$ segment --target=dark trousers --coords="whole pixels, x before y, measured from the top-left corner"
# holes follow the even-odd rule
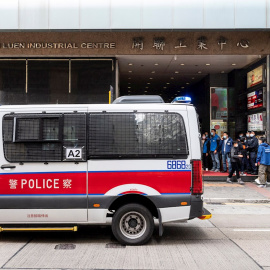
[[[247,157],[244,156],[242,159],[241,164],[241,171],[244,172],[246,168],[248,171],[249,167],[248,161]]]
[[[257,169],[255,165],[256,161],[256,152],[250,152],[249,155],[249,159],[250,167],[252,170],[252,172],[257,172]]]
[[[209,153],[207,157],[205,152],[204,154],[203,152],[203,166],[204,170],[205,168],[209,169]]]
[[[241,178],[240,177],[239,170],[239,166],[238,162],[231,162],[232,168],[232,170],[230,172],[228,177],[231,178],[232,178],[234,172],[236,172],[237,179]]]

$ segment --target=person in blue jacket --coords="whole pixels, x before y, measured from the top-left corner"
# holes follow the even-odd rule
[[[259,140],[259,144],[256,162],[256,166],[259,165],[259,169],[258,178],[254,180],[258,185],[258,187],[263,188],[267,187],[266,186],[266,181],[268,179],[269,182],[270,178],[270,146],[266,143],[266,139],[264,137],[260,137]],[[267,179],[266,180],[266,175],[267,177]]]
[[[211,129],[210,149],[211,156],[213,164],[213,167],[211,171],[220,172],[220,167],[219,154],[219,150],[220,138],[216,133],[216,129]]]
[[[221,172],[226,173],[227,171],[227,162],[228,164],[229,173],[232,169],[231,160],[230,156],[230,152],[233,145],[233,141],[231,137],[230,138],[228,132],[224,132],[220,142],[220,148],[222,155],[223,171]]]
[[[209,139],[207,134],[204,133],[202,136],[203,152],[203,169],[207,171],[208,171],[209,167],[209,160],[210,144],[210,139]]]

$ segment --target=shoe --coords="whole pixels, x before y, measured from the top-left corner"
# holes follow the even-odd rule
[[[256,186],[259,188],[266,188],[266,184],[262,184],[260,185]]]
[[[216,169],[215,172],[220,172],[220,170],[218,169]]]
[[[259,178],[258,178],[254,180],[257,185],[261,185],[260,180],[259,182]]]
[[[227,173],[227,170],[223,170],[223,171],[220,172],[222,173]]]
[[[228,177],[226,181],[228,183],[232,183],[231,178]]]
[[[208,168],[206,168],[205,171],[208,171]]]
[[[238,183],[242,185],[245,183],[241,180],[241,178],[240,178],[236,180],[238,181]]]
[[[266,185],[269,186],[270,186],[270,182],[266,182]]]
[[[249,174],[253,173],[250,171],[245,172],[248,174]]]
[[[257,175],[257,173],[256,172],[252,172],[251,175]]]
[[[243,172],[241,172],[240,174],[241,176],[245,176],[247,175]]]
[[[215,171],[217,169],[214,168],[212,169],[211,170],[211,171]]]

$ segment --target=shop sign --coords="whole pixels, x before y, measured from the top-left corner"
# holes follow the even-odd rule
[[[261,89],[252,92],[248,94],[247,95],[247,108],[249,109],[253,109],[263,107],[263,89]]]
[[[263,128],[263,113],[255,113],[257,114],[248,115],[248,130],[257,131],[261,131],[265,130]]]
[[[211,121],[211,129],[214,129],[212,128],[216,129],[216,133],[221,137],[225,131],[226,133],[227,131],[227,122],[223,122],[221,119],[221,121],[215,120],[213,121]]]
[[[260,83],[263,83],[263,65],[260,66],[253,70],[247,73],[247,88],[253,87],[254,86]]]

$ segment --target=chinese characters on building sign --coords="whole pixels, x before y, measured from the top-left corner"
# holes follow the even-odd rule
[[[165,38],[163,37],[159,37],[161,38],[154,38],[152,47],[156,50],[161,50],[163,51],[166,44],[165,42]],[[207,38],[204,36],[202,36],[197,39],[197,44],[196,49],[199,50],[208,50],[209,48],[207,44]],[[134,37],[133,40],[132,45],[132,49],[137,49],[142,50],[145,48],[144,45],[144,41],[142,37]],[[249,40],[245,39],[240,39],[235,45],[240,48],[246,49],[250,47],[250,43]],[[188,44],[187,44],[185,39],[181,37],[178,41],[177,45],[174,46],[175,49],[183,49],[188,48]],[[224,37],[221,36],[218,40],[217,42],[217,46],[219,46],[220,50],[223,51],[224,47],[228,44],[228,40]]]

